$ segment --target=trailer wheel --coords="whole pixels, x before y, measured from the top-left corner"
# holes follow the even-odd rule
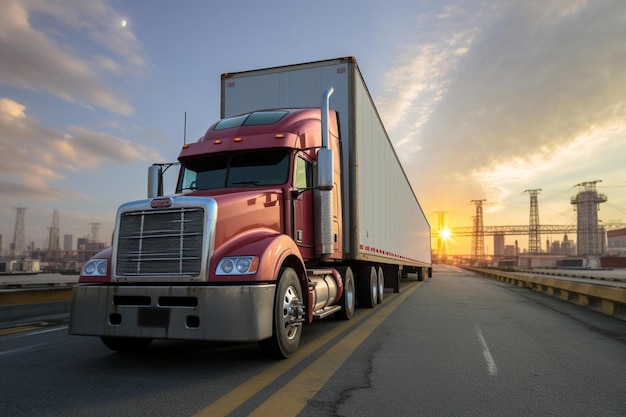
[[[354,276],[351,267],[345,266],[336,268],[341,275],[343,280],[343,294],[340,302],[341,310],[335,315],[339,318],[345,320],[349,320],[353,317],[356,301]]]
[[[302,292],[297,274],[293,268],[288,267],[282,269],[276,291],[273,315],[273,333],[271,338],[261,341],[260,345],[263,351],[270,356],[276,358],[288,358],[297,350],[302,330],[302,323],[304,320],[304,306],[302,302]]]
[[[359,305],[367,308],[371,308],[375,307],[378,301],[378,280],[376,270],[373,266],[365,266],[362,267],[358,276],[358,283],[357,292],[359,299]]]
[[[380,266],[378,269],[377,279],[378,293],[377,301],[379,305],[382,303],[384,298],[384,275],[383,270]]]
[[[100,337],[105,346],[114,351],[130,353],[128,352],[138,352],[144,350],[152,341],[152,339],[146,338],[113,337]]]

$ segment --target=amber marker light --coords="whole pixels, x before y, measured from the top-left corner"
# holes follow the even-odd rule
[[[244,139],[240,137],[239,137],[237,137],[232,140],[235,142],[240,142]]]
[[[222,140],[220,139],[216,139],[215,141],[214,139],[214,144],[217,145],[222,143]]]
[[[250,272],[257,272],[259,265],[259,258],[256,256],[252,258],[249,269]]]
[[[275,137],[276,139],[280,139],[285,138],[285,134],[279,133],[280,134],[276,134]]]
[[[190,148],[189,147],[190,145],[189,144],[185,144],[181,147],[184,149]]]

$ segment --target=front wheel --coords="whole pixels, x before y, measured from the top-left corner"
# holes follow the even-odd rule
[[[297,350],[302,330],[302,324],[304,320],[304,306],[302,302],[302,292],[297,273],[293,268],[288,267],[282,269],[277,286],[274,304],[273,317],[273,333],[271,338],[264,340],[260,342],[261,347],[265,353],[272,357],[279,358],[288,358]]]

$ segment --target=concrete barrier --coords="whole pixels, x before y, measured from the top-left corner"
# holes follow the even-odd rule
[[[569,281],[537,275],[527,276],[519,275],[515,273],[483,268],[466,267],[466,269],[497,280],[503,282],[520,287],[525,288],[561,299],[626,321],[626,289],[622,288]]]

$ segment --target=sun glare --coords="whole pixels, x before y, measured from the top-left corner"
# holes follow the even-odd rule
[[[445,240],[446,240],[450,239],[451,235],[451,231],[450,230],[446,228],[447,229],[442,229],[439,233],[440,237]]]

